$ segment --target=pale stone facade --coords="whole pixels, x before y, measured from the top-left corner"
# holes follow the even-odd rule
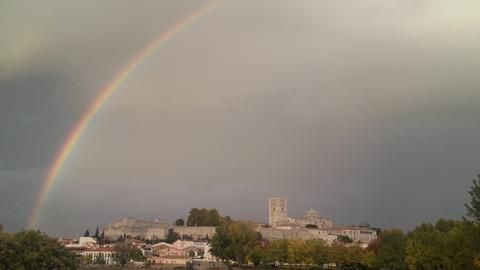
[[[352,227],[348,227],[324,229],[309,229],[301,227],[293,227],[287,228],[283,227],[271,228],[267,228],[260,226],[256,230],[261,233],[263,238],[271,241],[283,239],[290,240],[308,240],[319,239],[324,240],[328,245],[338,241],[338,236],[343,235],[349,236],[353,241],[355,243],[363,243],[368,244],[375,240],[377,237],[376,231],[366,228]]]
[[[183,236],[187,236],[192,239],[207,239],[205,238],[211,239],[215,233],[216,229],[216,227],[212,226],[172,226],[172,227],[176,233],[177,232],[181,237]]]
[[[85,250],[78,254],[85,257],[90,256],[92,260],[91,262],[95,262],[99,256],[100,257],[101,257],[107,265],[114,264],[115,264],[115,259],[114,261],[115,253],[114,248],[110,247],[100,247],[98,248]]]
[[[325,231],[333,235],[341,235],[348,236],[353,242],[357,243],[367,243],[367,244],[377,239],[377,232],[374,230],[368,228],[360,227],[336,227],[338,228],[326,229]]]
[[[215,227],[207,226],[173,226],[167,223],[156,222],[139,220],[134,218],[123,218],[125,219],[110,223],[104,230],[105,236],[110,239],[116,239],[121,236],[139,237],[145,239],[165,239],[169,229],[171,228],[181,236],[187,236],[192,239],[200,239],[207,238],[211,239],[215,233]]]
[[[180,265],[185,265],[187,261],[187,256],[185,256],[184,251],[173,246],[169,244],[163,242],[152,245],[149,247],[151,255],[147,259],[148,262],[155,265],[159,264]]]
[[[330,219],[323,217],[321,217],[317,211],[313,209],[312,209],[305,211],[304,217],[298,218],[290,218],[291,222],[296,223],[300,225],[306,226],[307,225],[315,225],[319,228],[330,228],[334,227],[333,221]]]
[[[288,221],[288,207],[287,200],[286,198],[276,197],[271,197],[270,196],[268,205],[269,217],[269,222],[270,226],[275,227],[279,224],[283,223]]]
[[[79,239],[78,246],[85,247],[93,247],[98,246],[98,244],[96,240],[92,237],[80,237]]]
[[[292,227],[304,227],[307,225],[314,225],[318,228],[330,228],[334,227],[333,220],[320,216],[318,212],[312,209],[306,211],[303,217],[293,218],[288,216],[288,204],[286,198],[278,197],[270,197],[268,202],[269,218],[269,225],[274,228],[280,228],[289,229]]]
[[[338,241],[339,235],[345,235],[350,237],[354,243],[367,244],[371,242],[377,238],[377,232],[368,228],[356,227],[336,227],[331,219],[323,217],[316,211],[312,209],[306,211],[303,217],[292,218],[288,216],[288,207],[286,198],[278,197],[270,197],[268,203],[269,223],[270,227],[258,226],[257,229],[265,239],[272,240],[284,239],[291,240],[303,240],[322,239],[328,244]],[[316,225],[307,227],[308,225]]]

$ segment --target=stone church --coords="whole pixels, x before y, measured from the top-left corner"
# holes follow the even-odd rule
[[[312,209],[306,211],[303,217],[288,217],[288,202],[286,198],[280,197],[270,197],[268,203],[269,221],[269,225],[274,228],[283,227],[304,227],[308,225],[315,225],[318,229],[327,228],[334,228],[333,220],[320,216],[318,212]]]

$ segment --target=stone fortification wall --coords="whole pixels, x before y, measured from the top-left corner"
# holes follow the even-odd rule
[[[314,239],[316,238],[314,234],[310,233],[310,231],[306,229],[301,229],[289,230],[273,228],[258,227],[256,230],[262,234],[262,237],[268,240],[278,240],[282,239],[291,240],[309,240]]]
[[[114,240],[121,236],[127,235],[133,237],[137,237],[145,239],[165,239],[169,229],[171,228],[181,236],[185,235],[196,239],[211,238],[215,233],[215,227],[205,226],[191,227],[175,226],[165,223],[160,223],[140,220],[133,218],[124,218],[124,219],[110,223],[104,230],[105,236],[109,239]]]
[[[210,226],[174,226],[173,228],[175,232],[176,232],[181,236],[188,236],[194,239],[202,239],[207,238],[211,239],[215,233],[216,229],[216,227]]]

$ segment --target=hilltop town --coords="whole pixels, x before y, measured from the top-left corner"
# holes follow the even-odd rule
[[[205,222],[194,221],[192,215],[204,211],[206,216],[210,213],[218,219],[220,214],[214,209],[194,209],[190,211],[189,219],[186,224],[183,220],[177,221],[175,225],[158,220],[154,221],[147,221],[129,217],[111,223],[102,230],[100,237],[98,229],[95,236],[84,235],[77,240],[69,239],[62,239],[61,243],[78,255],[84,257],[87,264],[98,262],[106,264],[114,264],[118,262],[114,259],[118,254],[112,243],[122,241],[126,242],[145,258],[148,265],[183,265],[194,261],[199,265],[204,264],[210,266],[215,263],[219,264],[221,260],[211,253],[211,239],[215,236],[220,221],[214,221],[204,226]],[[337,226],[332,219],[321,216],[316,210],[310,209],[306,211],[302,217],[290,217],[288,213],[288,202],[286,198],[280,197],[269,197],[268,202],[268,224],[256,223],[250,224],[261,237],[262,241],[273,241],[280,240],[297,241],[320,240],[327,245],[341,243],[365,248],[377,238],[377,231],[368,227],[350,226]]]

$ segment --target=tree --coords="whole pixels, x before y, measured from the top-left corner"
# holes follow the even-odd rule
[[[115,252],[114,260],[119,264],[124,267],[128,262],[132,260],[135,261],[141,261],[145,260],[140,250],[132,245],[128,243],[124,242],[125,243],[117,243],[114,248],[116,253]]]
[[[304,227],[309,228],[314,228],[315,229],[319,227],[315,224],[308,224]]]
[[[296,241],[290,241],[288,245],[288,263],[291,264],[309,264],[313,263],[312,261],[306,245],[304,241],[298,240]]]
[[[404,233],[400,229],[384,230],[378,237],[376,249],[377,254],[375,262],[375,265],[380,268],[385,268],[393,270],[400,269],[405,269],[405,241],[406,241]]]
[[[90,233],[88,229],[87,229],[84,234],[84,237],[90,237]]]
[[[168,231],[165,242],[170,244],[178,240],[179,238],[180,240],[180,235],[177,233],[171,228],[169,229],[168,230]]]
[[[306,244],[309,258],[310,256],[311,258],[311,263],[318,265],[322,265],[326,263],[328,263],[328,247],[326,244],[323,240],[310,240],[306,242]]]
[[[177,219],[175,222],[175,225],[178,226],[184,226],[185,224],[185,223],[184,219],[180,218],[181,219]]]
[[[219,226],[222,220],[222,219],[218,211],[219,210],[214,209],[198,208],[192,208],[189,213],[189,215],[187,219],[187,226]]]
[[[464,269],[480,269],[476,261],[478,258],[478,237],[476,224],[469,222],[439,220],[435,225],[429,224],[422,224],[416,227],[412,232],[407,235],[407,239],[405,247],[405,261],[408,267],[412,269],[445,269],[449,270]]]
[[[97,226],[95,231],[94,238],[98,241],[100,237],[100,234],[98,226]]]
[[[338,241],[345,244],[353,243],[353,240],[347,235],[339,235],[338,237]]]
[[[206,214],[204,221],[204,226],[219,226],[221,222],[221,217],[217,209],[213,208],[214,209],[209,209]]]
[[[474,222],[480,222],[480,173],[478,176],[477,174],[477,179],[473,179],[472,181],[472,185],[469,192],[468,193],[470,196],[470,201],[468,204],[464,204],[467,209],[467,216],[471,218]]]
[[[192,208],[189,213],[189,215],[187,219],[187,226],[199,226],[199,224],[201,221],[200,213],[200,209],[196,208]]]
[[[247,260],[251,262],[256,266],[260,265],[264,259],[265,257],[265,251],[261,246],[257,245],[251,250],[249,252],[247,256]]]
[[[85,265],[87,265],[92,263],[92,255],[88,255],[86,256],[82,256],[79,261],[80,261],[80,264]]]
[[[235,261],[240,264],[244,264],[246,262],[246,258],[250,251],[259,243],[261,236],[254,229],[252,224],[241,221],[231,221],[229,222],[224,222],[217,228],[216,233],[213,237],[211,243],[212,248],[211,250],[212,254],[218,257],[227,263],[231,260]]]
[[[105,236],[105,232],[103,229],[100,235],[100,243],[103,244],[106,242]]]
[[[93,259],[93,264],[104,265],[106,262],[103,256],[100,255],[102,254],[98,254],[97,258],[96,256],[95,259],[94,261]]]
[[[0,269],[76,269],[78,263],[74,255],[68,250],[62,246],[54,239],[50,238],[46,235],[38,231],[30,230],[22,231],[14,235],[2,232],[0,232]]]
[[[0,269],[17,269],[20,265],[20,259],[17,253],[16,255],[17,246],[13,237],[11,234],[3,232],[3,230],[0,230]]]
[[[267,257],[268,261],[277,264],[282,265],[288,261],[288,241],[286,240],[277,240],[270,243],[269,250],[267,254]]]

